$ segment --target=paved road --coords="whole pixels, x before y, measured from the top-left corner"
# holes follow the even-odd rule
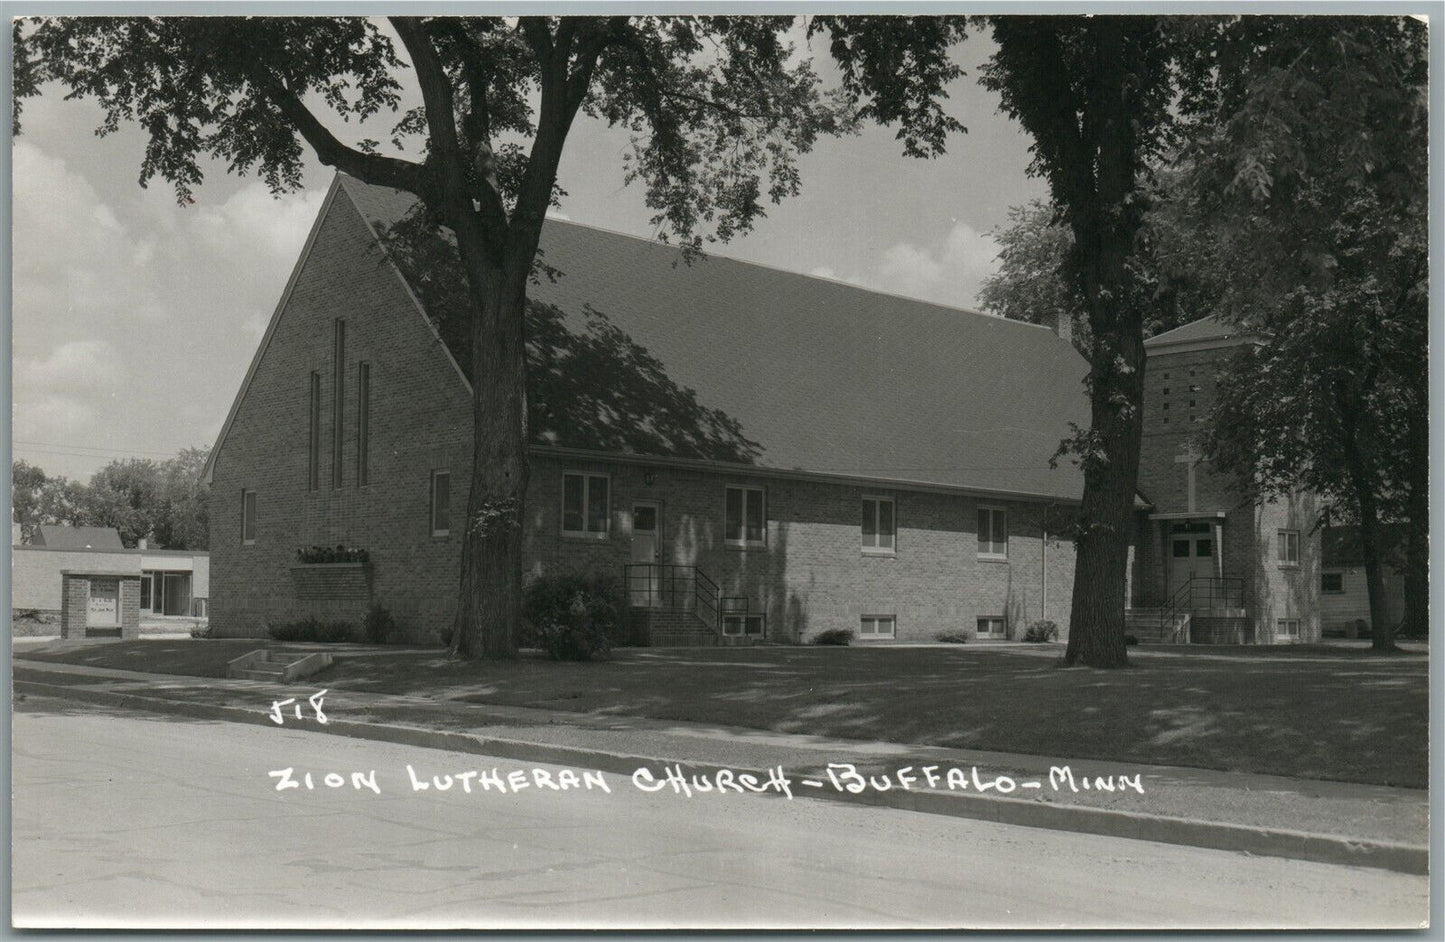
[[[32,698],[17,704],[14,726],[13,917],[20,926],[269,927],[807,927],[1270,927],[1415,926],[1426,917],[1427,880],[1420,877],[838,804],[734,794],[686,798],[640,792],[626,777],[606,776],[612,791],[428,792],[412,792],[406,766],[423,776],[495,768],[503,774],[533,765],[281,729],[183,720]],[[381,791],[325,788],[323,775],[371,770]],[[276,791],[269,770],[311,771],[317,788]],[[563,769],[538,765],[557,782]]]

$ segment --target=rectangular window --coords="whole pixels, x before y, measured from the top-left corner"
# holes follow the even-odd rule
[[[762,637],[764,625],[764,616],[760,614],[750,614],[746,615],[724,615],[723,620],[723,634],[728,636],[747,637]]]
[[[867,554],[893,555],[895,551],[896,542],[895,521],[895,505],[893,499],[881,497],[863,497],[862,502],[862,551]]]
[[[321,374],[314,371],[310,374],[309,393],[308,466],[308,489],[315,490],[319,488],[319,478],[322,395]]]
[[[1343,587],[1343,573],[1323,573],[1321,577],[1321,588],[1323,593],[1330,594],[1342,594],[1344,590]]]
[[[334,345],[333,368],[334,377],[333,406],[333,452],[332,457],[333,467],[332,488],[340,488],[343,484],[343,442],[345,386],[344,380],[345,340],[345,321],[337,318],[334,322]]]
[[[1005,635],[1005,619],[1001,616],[986,616],[977,618],[977,637],[984,638],[1004,639]]]
[[[362,362],[358,366],[357,453],[357,486],[366,486],[369,482],[369,410],[370,388],[370,363]]]
[[[433,471],[431,480],[430,497],[430,510],[429,517],[432,537],[448,536],[450,532],[450,514],[449,471]]]
[[[1291,619],[1279,619],[1277,622],[1277,633],[1278,637],[1292,639],[1298,639],[1300,635],[1300,619],[1289,618]]]
[[[152,611],[152,586],[154,574],[151,572],[143,572],[140,582],[140,608],[144,611]]]
[[[242,515],[241,528],[243,545],[254,545],[256,537],[256,492],[244,490],[242,496]]]
[[[860,638],[866,639],[887,638],[895,637],[896,620],[894,615],[863,615],[860,622]]]
[[[766,541],[764,489],[728,485],[725,490],[725,525],[724,530],[725,544],[737,546],[764,546]]]
[[[985,558],[1002,559],[1007,558],[1007,530],[1006,509],[994,507],[981,507],[978,511],[978,555]]]
[[[610,482],[607,476],[564,471],[563,483],[562,531],[564,535],[606,539],[609,532]]]
[[[1278,530],[1278,542],[1277,546],[1279,563],[1283,566],[1299,566],[1299,530]]]

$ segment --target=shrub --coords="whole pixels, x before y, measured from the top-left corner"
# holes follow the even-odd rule
[[[298,561],[304,564],[323,563],[339,563],[356,562],[365,563],[369,561],[369,555],[366,549],[338,545],[334,547],[326,546],[315,546],[298,549],[297,554]]]
[[[190,630],[190,637],[193,639],[207,639],[211,637],[211,627],[208,625],[198,625],[193,626]]]
[[[374,644],[386,644],[397,631],[397,626],[393,617],[388,610],[379,604],[373,604],[364,617],[362,624],[363,634],[368,642]]]
[[[295,621],[268,625],[268,633],[272,639],[285,642],[304,642],[337,643],[353,640],[354,627],[351,623],[339,620],[335,621],[323,622],[312,616]]]
[[[1137,645],[1140,643],[1139,638],[1131,634],[1126,634],[1125,639],[1126,646]]]
[[[613,646],[627,643],[629,639],[630,621],[626,596],[619,579],[604,575],[559,574],[539,578],[528,585],[524,594],[522,645],[542,648],[552,659],[584,661],[606,656]]]
[[[846,646],[850,644],[854,636],[853,631],[846,629],[829,629],[820,633],[813,638],[813,643],[817,645],[835,645]]]
[[[967,643],[970,639],[966,632],[954,630],[956,631],[946,631],[938,633],[935,637],[936,641],[945,643],[962,644]]]
[[[1040,643],[1051,642],[1057,639],[1058,635],[1057,625],[1053,622],[1048,620],[1041,620],[1033,623],[1027,628],[1023,641],[1031,643]]]

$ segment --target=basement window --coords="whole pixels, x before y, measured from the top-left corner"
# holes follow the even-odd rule
[[[764,616],[760,614],[749,614],[747,615],[726,615],[723,619],[723,635],[731,637],[761,637],[764,633]]]
[[[860,639],[894,638],[896,633],[896,617],[892,615],[863,615],[860,622]]]

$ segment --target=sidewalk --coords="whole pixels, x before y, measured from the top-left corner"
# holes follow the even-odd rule
[[[792,781],[792,794],[1011,823],[1422,873],[1428,861],[1428,795],[1426,791],[1229,772],[835,739],[734,728],[366,693],[337,688],[325,694],[326,724],[286,717],[286,725],[335,734],[628,775],[645,766],[660,781],[667,766],[679,765],[689,775],[714,774],[721,769],[759,774],[781,767]],[[285,687],[258,681],[191,678],[25,660],[12,661],[15,694],[50,696],[185,715],[199,719],[270,724],[272,701],[294,696],[302,702],[322,684]],[[1015,787],[1006,798],[995,788],[978,789],[1006,775]],[[857,793],[840,785],[859,784],[842,765],[874,781]],[[1116,786],[1112,792],[1096,788],[1096,777]],[[930,788],[925,766],[937,777]]]

